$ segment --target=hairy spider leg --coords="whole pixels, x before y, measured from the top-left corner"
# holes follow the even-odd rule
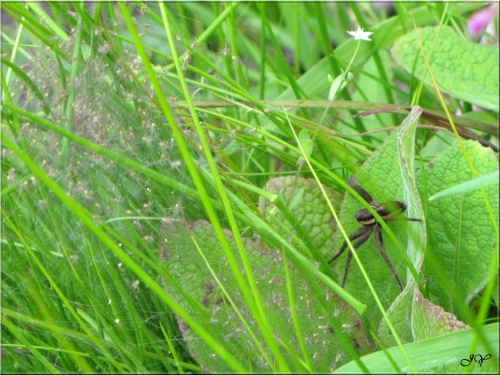
[[[370,227],[363,226],[354,234],[349,237],[349,241],[358,240],[352,245],[356,249],[362,245],[370,238],[373,232]],[[350,264],[352,260],[352,251],[349,251],[345,267],[343,280],[342,287],[344,287],[347,279],[347,276],[349,272]],[[344,252],[347,247],[347,241],[344,241],[341,250],[328,262],[330,263],[337,259]]]
[[[349,241],[351,241],[355,240],[364,235],[365,230],[364,227],[360,227],[358,231],[350,236],[349,237]],[[343,253],[347,247],[347,241],[344,241],[344,242],[341,248],[338,253],[334,255],[334,256],[328,263],[330,264],[343,254]]]
[[[412,218],[401,217],[399,218],[393,218],[386,220],[383,221],[390,221],[388,220],[394,221],[399,221],[397,220],[406,221],[420,222],[421,220],[422,219]]]
[[[361,227],[358,231],[349,237],[349,241],[357,240],[353,245],[354,248],[357,249],[367,241],[375,231],[375,236],[378,250],[380,254],[383,258],[389,267],[400,287],[401,291],[403,290],[403,286],[398,274],[395,268],[385,252],[383,248],[381,229],[380,225],[377,224],[373,225],[373,229],[369,226],[365,226]],[[344,287],[346,282],[350,267],[350,264],[352,260],[352,251],[349,251],[345,267],[343,280],[342,287]],[[328,263],[331,263],[341,256],[347,248],[347,241],[344,242],[340,250]]]
[[[376,241],[379,252],[391,270],[398,283],[400,287],[401,291],[403,291],[403,286],[398,274],[395,268],[385,252],[383,248],[382,239],[381,229],[380,225],[377,224],[375,230],[374,228],[375,233]]]
[[[352,251],[349,251],[345,267],[343,280],[342,285],[342,287],[345,287],[345,285],[349,271],[350,268],[350,264],[353,256]],[[356,250],[357,249],[367,241],[371,236],[372,232],[370,231],[366,231],[353,246]]]
[[[351,176],[348,181],[348,185],[358,192],[358,193],[366,202],[370,204],[370,205],[374,203],[374,201],[370,194],[360,186],[359,185],[356,180],[355,175],[351,175]]]

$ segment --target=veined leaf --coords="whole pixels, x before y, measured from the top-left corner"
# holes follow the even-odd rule
[[[427,27],[417,29],[399,38],[392,49],[395,59],[409,72],[420,78],[425,77],[426,82],[430,83],[431,79],[429,74],[426,70],[425,62],[420,49],[417,33],[422,43],[426,56],[430,61],[431,67],[437,81],[442,89],[457,98],[488,109],[499,111],[499,50],[498,45],[493,46],[473,43],[467,41],[450,27]],[[435,41],[437,31],[439,34],[437,41]]]

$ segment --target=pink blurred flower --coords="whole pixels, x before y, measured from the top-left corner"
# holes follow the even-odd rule
[[[469,33],[472,37],[478,37],[482,35],[487,26],[490,22],[498,13],[498,2],[490,6],[479,10],[474,13],[469,19],[467,26]]]

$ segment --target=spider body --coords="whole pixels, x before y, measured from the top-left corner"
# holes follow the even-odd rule
[[[400,214],[406,210],[406,206],[404,203],[397,201],[391,201],[386,203],[380,204],[371,204],[372,208],[379,214],[384,221],[391,220],[392,216]],[[361,224],[368,226],[375,224],[377,222],[375,218],[368,209],[362,209],[355,214],[356,220]]]
[[[356,220],[362,225],[357,232],[348,237],[350,242],[357,240],[353,245],[356,250],[370,238],[374,232],[375,235],[378,251],[388,265],[400,287],[403,291],[403,285],[396,270],[384,250],[382,242],[381,225],[371,213],[366,209],[362,209],[355,214]],[[357,182],[354,175],[349,178],[348,184],[359,193],[362,198],[369,203],[384,221],[398,220],[397,216],[406,210],[406,205],[398,201],[391,201],[380,204],[375,202],[369,193],[360,187]],[[344,288],[352,258],[352,252],[349,251],[345,268],[342,285]],[[344,242],[339,252],[328,262],[331,263],[343,254],[347,247],[347,241]],[[410,218],[401,218],[408,221],[420,221],[420,219]]]

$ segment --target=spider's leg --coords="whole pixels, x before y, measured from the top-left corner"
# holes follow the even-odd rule
[[[369,227],[364,226],[357,233],[361,233],[359,237],[359,240],[352,246],[356,249],[358,248],[368,240],[371,236],[372,232]],[[342,285],[342,287],[344,287],[346,282],[349,271],[351,261],[353,256],[352,251],[349,251],[348,256],[345,267],[344,275]]]
[[[391,270],[399,285],[401,289],[401,291],[403,290],[403,286],[401,281],[396,270],[385,252],[383,248],[381,230],[379,225],[376,225],[376,228],[374,229],[376,238],[377,245],[379,252]]]
[[[351,175],[351,176],[348,181],[348,185],[358,192],[358,193],[367,203],[371,204],[374,202],[373,199],[369,193],[361,187],[359,185],[357,182],[355,175]]]
[[[352,251],[349,251],[345,267],[343,280],[342,282],[342,286],[344,289],[347,278],[347,276],[349,271],[350,265],[352,258]]]
[[[404,221],[408,221],[419,222],[422,220],[420,219],[415,218],[397,217],[393,217],[389,215],[387,216],[382,216],[382,219],[385,221],[400,221],[398,220]]]
[[[329,264],[336,260],[337,258],[341,256],[347,247],[347,241],[344,241],[344,242],[341,248],[338,253],[335,254],[332,259],[328,262]],[[349,237],[349,241],[352,241],[360,237],[364,234],[365,230],[365,227],[361,227],[358,231],[350,236]]]

